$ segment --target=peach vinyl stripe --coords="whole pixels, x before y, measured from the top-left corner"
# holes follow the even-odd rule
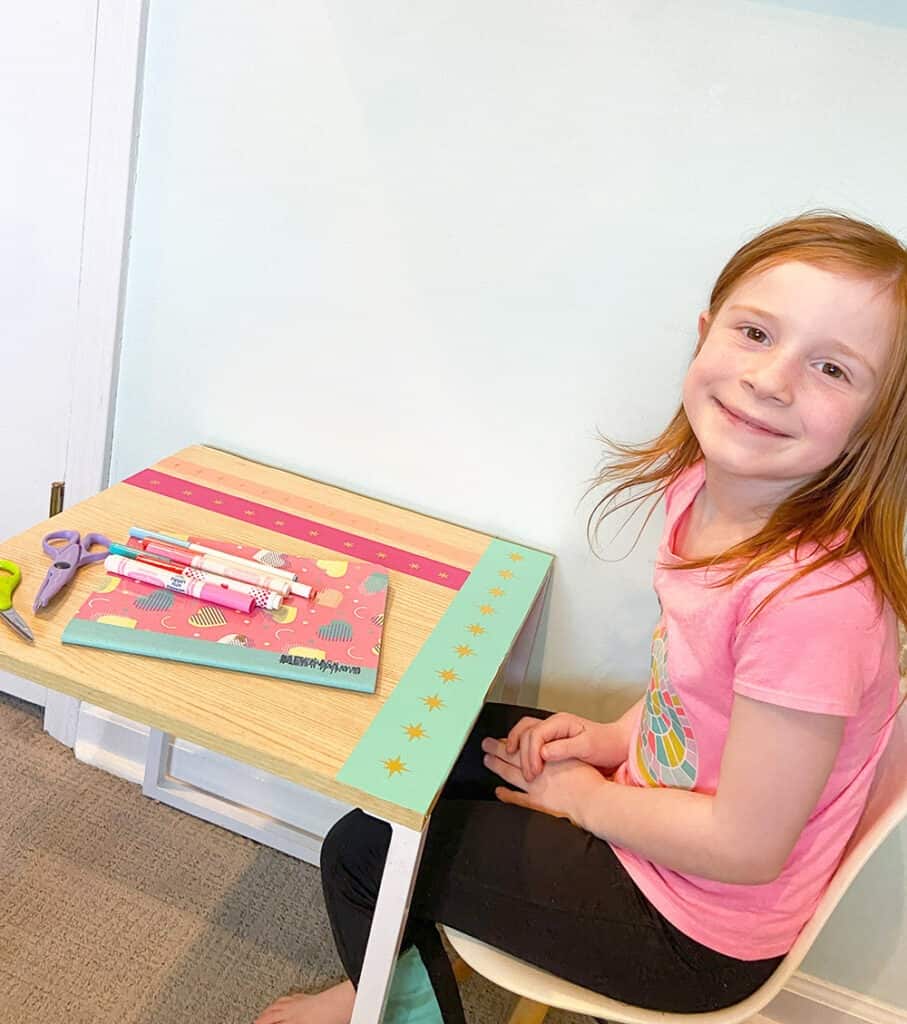
[[[439,560],[443,560],[467,569],[472,569],[479,559],[475,553],[449,544],[428,538],[375,518],[357,514],[276,488],[266,487],[237,475],[223,472],[178,457],[168,457],[157,462],[153,468],[202,483],[212,488],[235,491],[243,497],[261,499],[269,504],[300,513],[306,517],[321,520],[324,525],[342,526],[365,535],[381,534],[383,538],[399,547],[410,549],[417,548]]]

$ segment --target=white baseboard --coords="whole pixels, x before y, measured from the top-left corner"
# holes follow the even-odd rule
[[[30,681],[5,672],[0,672],[0,692],[7,693],[27,702],[41,706],[45,705],[47,692],[46,688]]]
[[[77,743],[75,750],[77,759],[85,763],[103,770],[129,782],[141,785],[142,781],[142,768],[129,758],[121,757],[109,751],[83,743]]]
[[[84,702],[81,707],[75,743],[73,749],[78,760],[99,768],[128,781],[141,783],[143,776],[148,729],[118,715]]]
[[[322,838],[334,823],[352,808],[280,778],[179,739],[168,747],[169,770],[163,783],[144,787],[148,796],[317,866]],[[74,751],[77,759],[135,783],[143,784],[149,744],[148,728],[100,708],[84,703],[81,708]]]
[[[863,1024],[907,1024],[907,1010],[883,1003],[866,996],[834,985],[822,979],[799,972],[793,975],[785,988],[762,1012],[756,1020],[765,1024]]]

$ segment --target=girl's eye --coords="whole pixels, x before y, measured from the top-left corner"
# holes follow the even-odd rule
[[[761,344],[763,342],[767,340],[767,334],[758,327],[750,326],[746,326],[742,328],[742,330],[745,336],[750,340]]]
[[[836,380],[847,380],[847,374],[841,367],[836,364],[827,361],[821,363],[822,372]]]

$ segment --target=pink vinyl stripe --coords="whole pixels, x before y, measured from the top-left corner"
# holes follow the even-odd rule
[[[346,558],[372,562],[384,567],[458,591],[469,575],[468,571],[302,517],[234,495],[212,489],[150,469],[146,469],[124,480],[128,484],[245,522],[253,522],[260,527],[334,551]]]

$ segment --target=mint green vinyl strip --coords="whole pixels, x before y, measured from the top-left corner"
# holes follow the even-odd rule
[[[503,541],[493,540],[446,612],[336,776],[339,781],[425,815],[454,762],[499,669],[516,638],[554,561],[548,554]]]
[[[378,676],[375,670],[361,668],[357,674],[344,672],[334,663],[326,663],[331,667],[322,669],[312,665],[301,667],[290,662],[281,662],[279,654],[228,644],[220,644],[196,638],[174,636],[81,619],[73,619],[66,627],[61,638],[63,643],[147,656],[300,682],[319,684],[360,692],[374,693]]]

